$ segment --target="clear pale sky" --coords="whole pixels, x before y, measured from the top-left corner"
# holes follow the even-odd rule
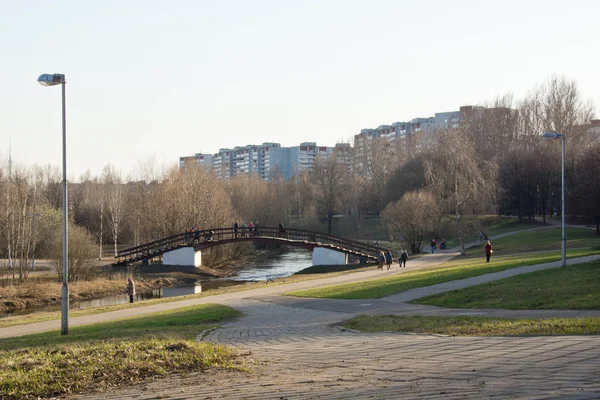
[[[88,169],[95,175],[109,162],[127,175],[135,170],[139,162],[154,158],[159,166],[173,166],[180,156],[217,152],[219,148],[274,141],[290,147],[307,140],[330,146],[348,140],[362,129],[458,109],[462,105],[483,103],[511,91],[517,100],[553,74],[577,80],[584,99],[591,98],[598,110],[600,103],[600,1],[470,1],[288,0],[216,1],[186,0],[160,1],[140,0],[92,1],[0,0],[0,52],[3,81],[0,91],[0,161],[6,163],[10,135],[13,163],[27,166],[50,163],[61,169],[61,87],[44,88],[35,81],[41,73],[65,73],[67,78],[67,146],[69,179],[76,181]]]

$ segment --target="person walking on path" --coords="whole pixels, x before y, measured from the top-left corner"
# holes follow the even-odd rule
[[[384,251],[381,251],[378,258],[378,269],[384,270],[383,269],[383,265],[385,261],[385,256],[383,252]]]
[[[134,281],[130,278],[128,278],[127,292],[129,296],[130,300],[130,304],[134,302],[134,298],[136,294],[135,291],[135,286]]]
[[[488,240],[485,246],[486,262],[489,263],[491,255],[493,252],[492,246],[490,241]]]
[[[389,270],[391,266],[393,261],[393,257],[391,252],[392,251],[388,250],[385,255],[385,259],[387,267],[387,270]]]
[[[436,247],[436,242],[435,237],[433,240],[432,238],[431,245],[431,249],[432,255],[435,251]]]
[[[402,254],[401,252],[399,263],[401,268],[402,267],[404,268],[406,267],[406,263],[408,259],[408,255],[406,250],[402,250]]]

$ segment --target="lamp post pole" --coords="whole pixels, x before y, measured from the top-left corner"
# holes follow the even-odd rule
[[[561,221],[562,233],[561,241],[562,261],[562,267],[566,267],[566,246],[565,223],[565,135],[560,133],[552,132],[544,132],[541,136],[545,138],[556,139],[561,139],[562,150],[561,157],[561,215],[562,223]]]
[[[561,202],[562,230],[562,238],[561,242],[562,256],[562,267],[566,267],[566,246],[565,223],[565,134],[561,135],[562,146],[562,150],[561,167],[562,171],[561,182],[562,189]]]
[[[66,164],[66,82],[64,74],[43,74],[38,78],[38,82],[44,86],[54,86],[60,84],[62,85],[62,143],[63,185],[63,221],[62,232],[63,252],[62,256],[63,260],[61,300],[61,335],[68,335],[69,292],[68,289],[68,197],[67,183]]]
[[[66,171],[67,167],[66,160],[66,83],[63,75],[63,80],[61,84],[62,88],[62,153],[63,175],[63,180],[62,184],[63,188],[63,270],[63,278],[61,294],[61,334],[64,335],[68,334],[69,293],[68,290],[68,197],[67,178]]]

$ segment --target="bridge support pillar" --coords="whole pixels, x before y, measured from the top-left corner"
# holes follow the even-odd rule
[[[348,254],[342,252],[321,247],[314,247],[312,254],[312,262],[314,266],[323,265],[346,265],[348,262]]]
[[[162,257],[163,257],[163,264],[167,265],[197,266],[195,267],[201,266],[201,251],[195,251],[193,247],[183,247],[178,249],[164,253]]]

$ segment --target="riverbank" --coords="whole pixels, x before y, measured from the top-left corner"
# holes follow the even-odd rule
[[[207,281],[235,276],[243,269],[251,265],[259,265],[276,258],[287,251],[283,249],[269,249],[269,251],[257,251],[234,260],[228,260],[211,267],[177,266],[158,264],[141,265],[137,264],[126,266],[115,267],[108,265],[113,259],[106,259],[98,261],[99,271],[93,279],[85,281],[69,282],[69,295],[70,303],[74,303],[100,299],[123,295],[127,284],[127,278],[132,276],[136,284],[136,290],[138,294],[151,293],[157,289],[173,287],[194,285],[199,281]],[[26,282],[16,283],[8,277],[12,274],[6,269],[0,270],[0,277],[5,277],[0,283],[0,314],[7,314],[28,310],[50,308],[56,306],[60,306],[62,285],[50,264],[40,260],[37,270],[33,273],[29,272]]]

